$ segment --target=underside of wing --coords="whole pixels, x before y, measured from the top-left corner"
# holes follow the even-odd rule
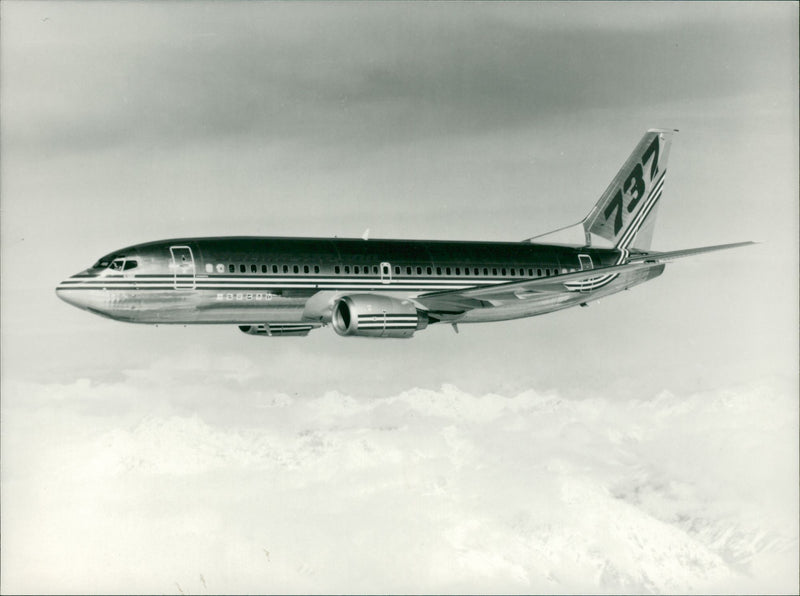
[[[632,255],[627,262],[623,264],[586,270],[560,275],[522,280],[493,285],[424,294],[415,298],[415,302],[429,311],[443,313],[465,312],[477,308],[491,308],[510,301],[521,300],[548,295],[573,293],[586,294],[607,288],[617,280],[632,277],[653,276],[658,274],[663,267],[663,262],[695,255],[753,244],[753,242],[741,242],[730,244],[695,248],[661,253],[651,252],[643,252]],[[617,285],[621,285],[623,290],[625,286],[617,281]],[[648,272],[658,267],[659,271]]]
[[[436,312],[457,312],[483,307],[491,307],[510,300],[518,300],[546,294],[562,294],[570,292],[587,292],[603,286],[612,281],[621,273],[630,273],[651,268],[659,265],[649,262],[636,263],[605,267],[548,277],[530,279],[460,290],[431,293],[418,296],[415,301],[429,310]]]

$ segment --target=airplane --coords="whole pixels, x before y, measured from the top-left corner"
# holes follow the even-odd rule
[[[667,261],[754,243],[742,242],[666,252],[650,251],[653,229],[664,183],[674,129],[649,129],[586,217],[576,224],[517,242],[486,242],[370,239],[366,233],[362,239],[258,237],[181,238],[144,243],[117,250],[101,258],[91,267],[61,282],[55,291],[62,300],[89,312],[119,321],[149,324],[232,324],[253,337],[307,336],[311,331],[329,324],[340,337],[406,338],[434,323],[451,324],[457,333],[459,324],[512,320],[583,305],[661,276]]]

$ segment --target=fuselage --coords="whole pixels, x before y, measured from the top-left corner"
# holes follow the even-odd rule
[[[193,323],[255,325],[267,322],[284,323],[309,322],[307,303],[314,295],[380,294],[400,299],[412,299],[420,294],[506,283],[519,280],[561,275],[580,270],[612,265],[619,262],[620,252],[612,249],[578,248],[527,243],[248,237],[170,239],[131,246],[106,255],[93,266],[63,281],[56,290],[60,298],[87,311],[121,321],[152,324],[188,324]],[[586,299],[586,295],[566,295],[557,300],[525,302],[524,308],[477,309],[448,319],[455,322],[475,322],[517,318],[564,308]],[[606,290],[620,291],[612,282]]]
[[[654,222],[663,190],[673,130],[649,129],[586,216],[579,223],[519,242],[489,242],[316,238],[245,237],[179,238],[134,245],[108,254],[91,267],[59,283],[57,294],[65,301],[90,312],[119,321],[150,324],[234,324],[251,336],[301,336],[329,323],[340,336],[407,338],[432,323],[477,323],[525,318],[581,305],[630,288],[661,275],[665,261],[750,244],[745,242],[663,252],[650,251]],[[574,245],[548,244],[568,234]]]

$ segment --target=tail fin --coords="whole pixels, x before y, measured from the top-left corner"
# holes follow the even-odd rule
[[[675,130],[649,129],[586,218],[582,222],[587,239],[590,244],[592,235],[607,239],[614,247],[624,250],[631,248],[646,250],[650,248],[654,222],[660,197],[662,193],[672,136]]]

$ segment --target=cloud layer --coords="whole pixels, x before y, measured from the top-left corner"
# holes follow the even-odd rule
[[[332,392],[314,398],[247,390],[229,401],[233,379],[182,383],[185,395],[194,394],[198,408],[189,414],[161,375],[130,374],[122,382],[102,384],[82,380],[62,385],[15,384],[4,388],[3,481],[3,527],[3,590],[7,592],[145,592],[149,593],[278,592],[667,592],[797,592],[797,413],[795,400],[765,385],[687,396],[664,394],[648,400],[574,399],[528,391],[513,396],[467,394],[450,385],[435,391],[416,389],[386,398],[356,398]]]

